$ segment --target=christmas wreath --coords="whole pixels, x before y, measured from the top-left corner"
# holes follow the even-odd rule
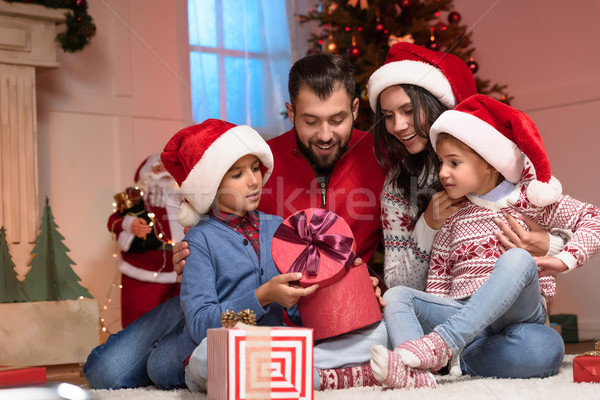
[[[57,35],[56,40],[64,51],[73,53],[82,50],[85,46],[89,44],[90,40],[96,33],[96,27],[91,16],[87,12],[88,5],[86,0],[3,0],[10,3],[21,3],[38,4],[49,8],[64,9],[69,9],[73,11],[65,13],[66,19],[66,31],[62,32]]]

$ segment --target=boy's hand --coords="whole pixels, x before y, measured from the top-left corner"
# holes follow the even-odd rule
[[[260,286],[256,291],[256,296],[262,307],[264,307],[273,302],[277,303],[286,308],[289,308],[294,306],[300,298],[314,293],[318,287],[318,283],[307,288],[303,288],[292,283],[302,278],[302,273],[288,273],[275,276],[268,282]]]
[[[514,217],[509,214],[503,214],[511,227],[498,218],[493,221],[500,227],[501,231],[495,229],[494,234],[504,248],[509,249],[517,247],[527,251],[533,256],[546,256],[550,245],[550,239],[548,234],[541,226],[526,215],[519,214],[519,218],[529,227],[529,232],[521,226]]]
[[[173,248],[173,253],[172,258],[175,272],[177,273],[177,279],[176,277],[177,282],[181,282],[182,278],[183,269],[185,265],[185,259],[189,256],[190,252],[188,248],[188,243],[184,241],[176,243]]]
[[[453,199],[449,197],[446,191],[440,191],[433,195],[426,209],[423,214],[423,216],[427,224],[431,229],[438,230],[441,228],[445,221],[457,211],[465,205],[466,198],[462,197],[458,199]]]
[[[545,276],[555,276],[559,273],[567,270],[568,268],[564,262],[558,258],[554,257],[533,257],[536,263],[538,268],[538,273],[540,277]]]

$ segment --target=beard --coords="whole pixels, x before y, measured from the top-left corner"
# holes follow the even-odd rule
[[[308,146],[302,144],[296,132],[296,140],[299,150],[309,161],[313,165],[320,170],[327,170],[331,169],[342,155],[348,148],[348,144],[351,138],[351,133],[345,144],[335,138],[328,142],[327,143],[316,140],[309,140]],[[324,156],[316,154],[312,149],[313,145],[321,146],[338,145],[338,149],[333,155]]]
[[[144,200],[149,206],[154,207],[166,208],[167,205],[179,205],[181,201],[181,196],[180,191],[174,179],[168,172],[164,172],[157,174],[151,172],[144,178]]]

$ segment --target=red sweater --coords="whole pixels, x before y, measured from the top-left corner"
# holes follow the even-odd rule
[[[269,214],[274,214],[285,218],[297,211],[308,208],[324,208],[334,212],[345,219],[351,228],[356,241],[358,255],[366,262],[371,258],[382,238],[380,215],[380,196],[386,174],[378,163],[373,152],[373,135],[357,130],[353,131],[348,150],[342,155],[333,168],[327,182],[321,190],[314,170],[309,162],[300,152],[297,146],[294,129],[268,141],[274,157],[274,171],[263,189],[259,210]]]

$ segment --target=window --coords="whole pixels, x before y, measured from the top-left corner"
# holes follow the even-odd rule
[[[291,57],[286,5],[285,0],[188,0],[188,14],[190,54],[190,67],[193,119],[197,123],[209,118],[219,118],[233,123],[250,125],[262,133],[273,135],[285,131],[287,122],[281,114],[285,109],[284,104],[287,98],[287,83]]]

